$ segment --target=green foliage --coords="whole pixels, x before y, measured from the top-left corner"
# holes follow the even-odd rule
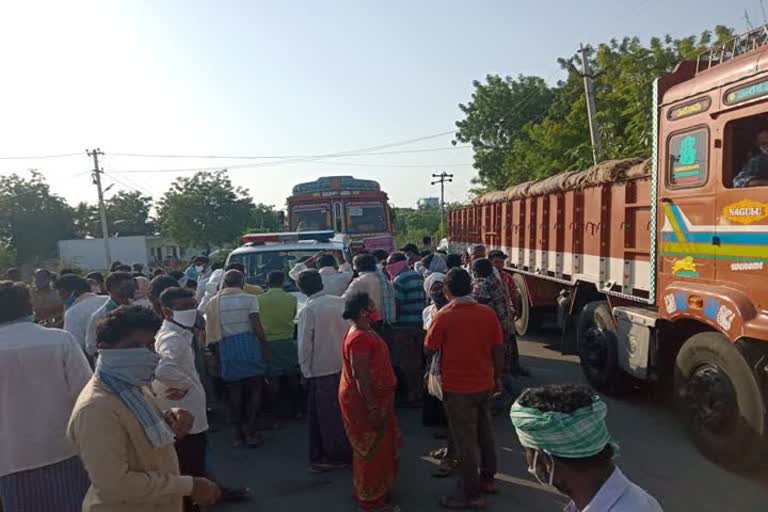
[[[152,198],[137,191],[120,191],[104,201],[105,205],[110,236],[131,236],[152,235],[155,231],[155,225],[150,221],[149,217],[152,206]],[[102,237],[100,216],[98,206],[81,202],[74,208],[74,216],[77,234],[81,237]]]
[[[424,236],[430,236],[439,240],[440,237],[440,208],[420,207],[416,209],[408,208],[395,208],[395,216],[394,231],[397,247],[401,247],[408,243],[416,243],[419,247]]]
[[[275,215],[271,207],[263,205],[255,205],[245,189],[233,186],[225,170],[214,172],[198,172],[194,176],[178,178],[158,203],[156,221],[162,234],[173,239],[182,245],[208,248],[229,244],[236,240],[250,227],[258,226],[274,229],[277,223]]]
[[[16,261],[16,255],[14,250],[8,245],[4,243],[0,243],[0,271],[4,272],[10,267],[15,265]]]
[[[79,238],[94,237],[101,237],[98,207],[84,202],[78,203],[73,212],[76,234]]]
[[[30,179],[25,179],[15,174],[0,177],[0,241],[7,250],[4,258],[10,258],[9,254],[15,254],[18,263],[35,263],[55,256],[57,252],[57,240],[72,238],[75,232],[73,217],[73,209],[60,197],[52,193],[42,174],[33,170]]]
[[[475,91],[469,103],[458,105],[465,117],[456,123],[458,141],[473,144],[475,165],[478,172],[475,182],[484,189],[502,189],[511,185],[534,179],[539,179],[567,170],[586,168],[592,164],[592,151],[582,78],[578,72],[583,64],[579,55],[558,60],[568,76],[551,88],[539,77],[512,77],[486,76],[486,83],[474,82]],[[712,44],[725,42],[732,37],[733,30],[719,25],[713,32],[705,31],[700,35],[677,39],[671,37],[653,38],[646,47],[637,37],[611,41],[587,49],[587,57],[594,77],[598,118],[603,146],[602,159],[608,159],[650,156],[652,144],[652,119],[651,98],[653,80],[672,71],[679,61],[693,59]]]
[[[149,220],[149,216],[152,205],[152,198],[137,191],[120,191],[105,201],[110,235],[128,236],[149,235],[154,234],[154,225]]]

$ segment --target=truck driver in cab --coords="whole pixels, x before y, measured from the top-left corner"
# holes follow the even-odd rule
[[[739,173],[734,177],[733,184],[733,188],[746,188],[768,186],[768,128],[763,128],[758,131],[755,143],[757,151],[748,161]]]

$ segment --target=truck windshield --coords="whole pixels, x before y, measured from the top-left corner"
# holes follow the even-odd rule
[[[288,275],[289,272],[297,263],[307,259],[317,254],[317,249],[308,249],[306,250],[280,250],[239,254],[235,254],[230,257],[229,263],[242,263],[245,268],[246,279],[249,284],[255,284],[266,288],[267,275],[271,272],[276,271],[281,271],[285,273],[286,277],[286,284],[285,289],[288,291],[299,291],[295,283]]]
[[[291,215],[292,224],[291,229],[297,231],[310,231],[332,229],[333,227],[330,221],[330,213],[328,208],[324,206],[318,206],[309,208],[304,207],[300,208],[294,208]]]
[[[350,204],[346,206],[347,216],[347,229],[349,234],[372,233],[387,232],[386,211],[384,205],[373,203],[368,204]]]

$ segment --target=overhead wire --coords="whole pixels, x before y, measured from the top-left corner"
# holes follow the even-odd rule
[[[414,143],[454,134],[456,130],[451,130],[426,136],[403,140],[395,142],[379,145],[332,153],[328,153],[306,157],[292,157],[284,159],[250,164],[220,165],[216,167],[172,169],[137,170],[115,170],[111,172],[120,174],[129,173],[178,173],[208,171],[215,171],[224,169],[257,168],[255,167],[282,165],[294,163],[307,162],[312,162],[323,159],[345,156],[358,155],[365,153]]]
[[[20,160],[43,159],[64,158],[68,157],[81,156],[85,153],[79,152],[77,153],[53,154],[39,155],[17,156],[0,156],[0,160]]]
[[[110,156],[117,157],[152,158],[214,159],[245,160],[253,159],[256,160],[281,159],[302,158],[316,158],[323,155],[219,155],[194,155],[170,154],[119,153],[110,152]],[[457,146],[440,147],[378,152],[373,152],[359,153],[344,155],[339,155],[339,157],[375,156],[380,155],[407,154],[412,153],[435,152],[462,149],[470,149],[471,145],[455,145]]]

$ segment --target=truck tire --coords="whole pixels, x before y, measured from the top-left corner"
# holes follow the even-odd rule
[[[618,394],[626,390],[629,378],[623,371],[619,365],[618,358],[618,342],[615,325],[607,302],[601,301],[587,303],[580,313],[576,325],[577,349],[583,373],[591,386],[607,394]]]
[[[520,310],[515,321],[515,330],[519,336],[529,335],[535,333],[541,324],[541,313],[535,308],[531,307],[530,293],[524,277],[518,273],[514,273],[513,278],[520,296],[519,297]]]
[[[758,381],[738,344],[733,344],[719,332],[703,332],[693,336],[684,343],[676,358],[674,382],[675,399],[687,429],[697,447],[710,459],[732,470],[749,470],[762,461],[765,454],[763,447],[766,409]]]

